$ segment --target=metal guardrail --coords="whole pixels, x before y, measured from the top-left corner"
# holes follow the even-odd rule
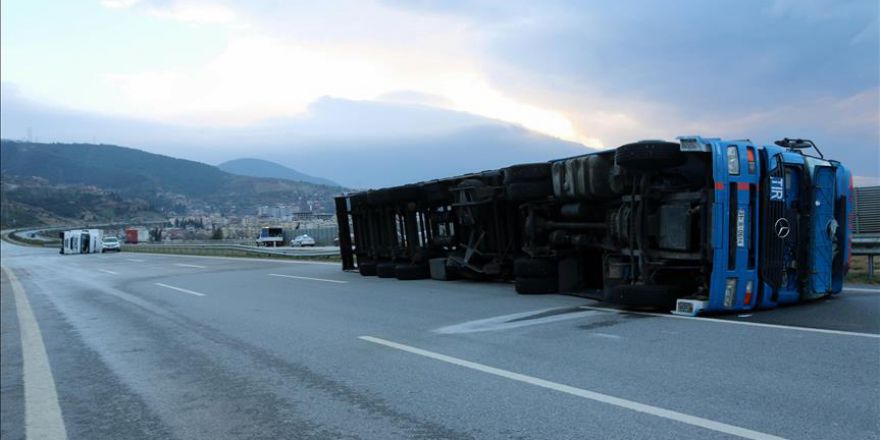
[[[852,243],[852,254],[867,256],[867,279],[871,282],[874,278],[874,258],[880,254],[880,234],[857,234],[853,236]]]
[[[234,244],[130,244],[121,246],[123,251],[165,253],[192,253],[219,254],[226,252],[237,252],[246,253],[253,256],[286,257],[330,257],[339,255],[339,247],[314,247],[280,248],[262,247]]]

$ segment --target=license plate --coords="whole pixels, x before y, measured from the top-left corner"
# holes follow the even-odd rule
[[[744,231],[745,215],[745,209],[739,209],[737,213],[736,232],[736,241],[737,247],[744,247],[745,245]]]

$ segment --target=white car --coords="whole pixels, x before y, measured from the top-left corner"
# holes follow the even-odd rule
[[[104,237],[102,241],[102,253],[105,252],[113,251],[117,252],[121,251],[120,243],[117,237]]]
[[[306,234],[304,234],[294,238],[291,242],[291,247],[298,247],[315,246],[316,242],[313,238]]]

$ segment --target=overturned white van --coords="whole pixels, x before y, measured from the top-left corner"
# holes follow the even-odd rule
[[[103,248],[103,231],[98,229],[80,229],[65,231],[62,234],[62,241],[61,254],[76,254],[101,253]]]

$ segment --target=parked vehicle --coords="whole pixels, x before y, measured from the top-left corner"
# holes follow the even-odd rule
[[[668,307],[681,314],[751,310],[816,298],[841,292],[851,250],[852,187],[850,171],[838,162],[825,159],[810,140],[786,139],[761,147],[748,140],[725,140],[687,135],[676,142],[640,141],[611,150],[543,163],[528,164],[409,185],[354,193],[336,199],[343,268],[354,268],[355,258],[360,274],[403,279],[467,277],[477,279],[511,279],[521,294],[566,292],[634,307]],[[349,222],[355,238],[349,240]]]
[[[65,231],[60,233],[62,241],[60,252],[62,254],[77,254],[100,253],[103,251],[103,231],[96,229],[82,229]]]
[[[262,227],[256,242],[257,246],[275,247],[284,245],[284,239],[283,228],[271,227]]]
[[[121,251],[121,247],[119,238],[110,236],[112,237],[104,237],[102,241],[102,252],[108,252],[112,251],[119,252]]]
[[[302,234],[292,239],[290,243],[292,247],[307,247],[311,246],[312,247],[316,245],[315,239],[306,234]]]
[[[125,242],[129,244],[136,244],[140,242],[149,242],[149,231],[145,228],[140,227],[138,228],[129,228],[125,229]]]

